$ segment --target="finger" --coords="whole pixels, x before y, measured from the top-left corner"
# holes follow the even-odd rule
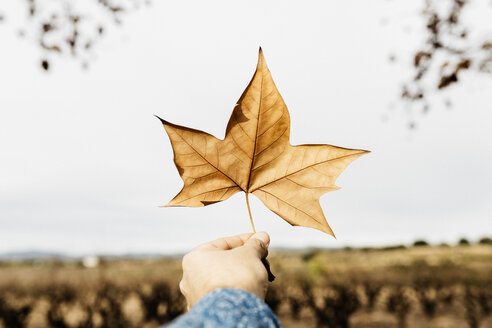
[[[236,248],[244,245],[247,240],[252,236],[252,233],[246,233],[238,235],[229,237],[227,237],[221,238],[204,244],[198,247],[201,248],[216,248],[222,250],[227,250]]]
[[[265,232],[260,232],[251,236],[244,245],[244,249],[250,250],[254,252],[256,256],[260,259],[265,258],[268,254],[268,247],[270,242],[270,238],[268,234]]]

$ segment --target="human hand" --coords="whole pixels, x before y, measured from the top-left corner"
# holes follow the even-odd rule
[[[264,299],[268,286],[269,275],[262,260],[266,258],[270,241],[269,235],[265,232],[261,232],[254,234],[248,233],[219,239],[200,245],[184,256],[182,261],[183,271],[183,277],[179,285],[182,293],[186,298],[189,310],[202,296],[216,289],[223,288],[238,288],[254,294],[260,298]]]

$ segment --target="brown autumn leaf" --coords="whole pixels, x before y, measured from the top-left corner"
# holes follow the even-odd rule
[[[184,182],[184,188],[165,206],[177,206],[200,207],[223,201],[240,191],[245,191],[247,201],[249,192],[254,194],[270,209],[292,225],[310,227],[334,235],[324,216],[319,200],[320,196],[329,191],[336,190],[335,181],[348,164],[369,151],[343,148],[329,145],[303,145],[293,146],[289,144],[290,126],[290,119],[288,110],[274,83],[260,47],[258,62],[255,74],[234,108],[226,130],[225,140],[220,140],[205,132],[173,124],[159,118],[169,136],[174,152],[174,162]]]

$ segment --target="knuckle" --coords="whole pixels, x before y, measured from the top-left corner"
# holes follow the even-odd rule
[[[193,255],[191,251],[190,253],[185,254],[182,259],[182,265],[183,269],[189,264],[192,259]]]
[[[185,295],[187,289],[186,287],[186,283],[184,279],[182,279],[179,284],[179,288],[182,294]]]
[[[263,242],[259,240],[255,239],[253,240],[252,241],[252,250],[257,254],[263,256],[266,254],[266,248]]]
[[[260,240],[256,239],[251,239],[251,242],[250,243],[253,249],[258,250],[263,248],[263,244]]]

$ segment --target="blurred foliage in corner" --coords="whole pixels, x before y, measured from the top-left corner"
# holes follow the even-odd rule
[[[25,21],[17,33],[19,37],[38,44],[40,49],[40,67],[45,71],[49,70],[52,62],[58,57],[67,55],[79,61],[84,69],[88,68],[94,49],[98,42],[105,34],[109,25],[121,25],[125,15],[138,10],[142,7],[151,5],[151,0],[86,0],[82,1],[66,0],[22,0],[25,5]],[[0,23],[8,19],[0,4]],[[83,2],[83,9],[79,6]]]
[[[425,0],[424,8],[421,13],[425,27],[425,36],[423,44],[413,53],[413,78],[403,84],[401,92],[401,99],[416,106],[424,115],[430,108],[430,95],[447,88],[460,82],[465,72],[479,74],[492,74],[492,25],[488,24],[478,30],[476,26],[470,26],[470,19],[485,9],[492,18],[492,3],[480,0]],[[447,99],[443,103],[448,107],[452,106],[451,100]],[[415,122],[410,122],[411,129],[415,126]],[[390,60],[394,61],[395,57],[391,55]]]

